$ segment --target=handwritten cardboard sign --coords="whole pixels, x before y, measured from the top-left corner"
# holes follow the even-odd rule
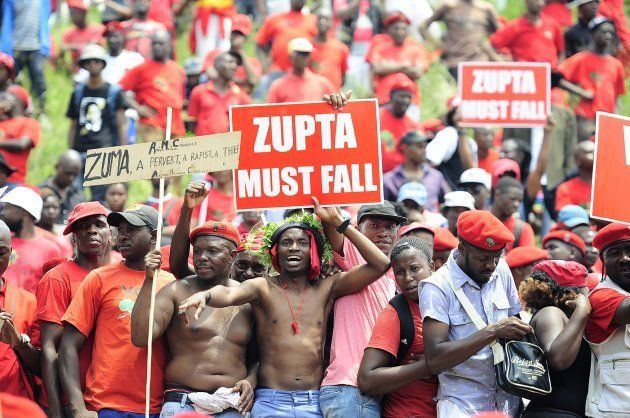
[[[461,120],[460,125],[472,127],[477,126],[524,127],[542,126],[546,125],[547,115],[550,111],[550,67],[548,63],[535,63],[509,62],[495,63],[465,62],[459,64],[458,73]]]
[[[230,110],[231,130],[242,132],[240,162],[235,173],[234,192],[237,210],[255,210],[312,206],[311,196],[317,196],[323,205],[344,205],[382,202],[382,184],[378,108],[376,99],[352,101],[339,112],[326,103],[317,102],[232,106]]]
[[[237,168],[238,164],[240,145],[240,132],[231,132],[212,135],[185,138],[129,145],[95,149],[88,151],[85,167],[84,180],[84,186],[107,184],[135,180],[170,177],[194,173],[232,169]]]
[[[590,212],[592,217],[604,220],[622,222],[630,224],[630,195],[627,181],[630,177],[630,118],[614,114],[602,112],[596,112],[596,141]]]

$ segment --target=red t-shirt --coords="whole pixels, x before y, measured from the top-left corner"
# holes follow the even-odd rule
[[[14,183],[24,183],[27,169],[27,161],[31,151],[38,143],[40,139],[41,129],[38,121],[34,119],[26,117],[15,117],[0,122],[0,139],[11,140],[19,139],[25,137],[29,138],[32,141],[33,147],[26,150],[17,152],[12,152],[5,150],[0,150],[4,156],[8,164],[17,169],[6,181]]]
[[[488,151],[488,155],[484,158],[478,158],[478,167],[483,169],[490,174],[492,173],[492,164],[501,157],[499,153],[495,148],[489,148]]]
[[[103,34],[104,28],[101,24],[88,24],[85,28],[81,29],[75,26],[73,26],[65,30],[62,37],[62,45],[71,51],[72,57],[72,61],[77,64],[83,48],[87,44],[93,43],[104,44]]]
[[[87,337],[93,332],[95,336],[91,361],[86,377],[86,389],[83,396],[89,409],[98,411],[104,408],[143,414],[145,405],[145,388],[147,349],[135,347],[130,341],[131,325],[131,314],[136,299],[145,278],[145,272],[128,268],[121,262],[94,270],[87,275],[62,318],[62,322],[71,324]],[[160,413],[164,386],[164,371],[166,363],[166,349],[161,339],[153,343],[153,360],[151,380],[151,413]],[[168,273],[161,271],[157,290],[175,278]]]
[[[529,223],[523,221],[522,226],[520,237],[518,243],[518,247],[536,247],[535,235],[533,229]],[[502,223],[514,234],[514,231],[516,222],[516,218],[512,217]],[[510,251],[514,248],[514,243],[508,243],[506,246],[506,253]]]
[[[11,244],[13,249],[11,254],[8,268],[3,276],[9,283],[22,288],[32,293],[35,293],[37,285],[43,275],[43,265],[50,259],[62,256],[58,247],[54,242],[42,237],[36,236],[35,238],[26,240],[21,238],[12,237]]]
[[[302,12],[290,11],[283,13],[278,13],[270,16],[265,19],[255,38],[256,43],[263,47],[271,45],[271,51],[270,55],[272,60],[270,71],[288,71],[291,67],[288,51],[288,44],[290,40],[301,37],[311,39],[317,34],[316,21],[316,16],[313,14],[303,14]]]
[[[349,49],[346,44],[330,36],[325,43],[314,43],[314,47],[312,54],[311,64],[313,71],[327,78],[332,84],[335,90],[340,91],[343,84],[343,77],[348,69],[348,65]]]
[[[570,57],[560,65],[559,69],[568,81],[578,84],[585,89],[594,93],[594,100],[581,100],[574,110],[576,115],[591,119],[595,118],[596,111],[615,112],[617,98],[625,93],[625,74],[622,62],[614,57],[608,55],[602,56],[589,51],[582,51]]]
[[[417,380],[410,384],[386,395],[383,400],[382,409],[383,418],[393,418],[414,416],[420,418],[433,418],[437,416],[436,403],[433,399],[437,394],[438,384],[437,379],[434,377],[427,380]],[[400,341],[400,321],[396,311],[389,303],[381,313],[373,329],[371,338],[367,347],[383,350],[396,358]],[[424,354],[424,346],[422,330],[422,320],[418,304],[407,300],[412,314],[415,332],[412,345],[401,364],[410,364],[411,355]]]
[[[209,82],[196,86],[191,93],[187,111],[189,116],[193,117],[197,119],[195,134],[199,136],[217,133],[229,132],[229,107],[232,105],[240,105],[251,104],[251,97],[233,82],[231,86],[226,92],[219,94],[215,89],[213,80]]]
[[[36,303],[35,295],[11,284],[7,283],[7,280],[3,280],[0,289],[0,307],[13,315],[13,324],[18,332],[28,334],[33,345],[39,345],[39,328],[35,319]],[[14,349],[8,344],[0,342],[0,392],[14,395],[35,400],[30,379],[21,365],[20,361]]]
[[[620,325],[611,323],[617,309],[622,302],[630,297],[622,294],[613,289],[605,288],[599,288],[590,293],[589,298],[592,308],[585,330],[588,341],[598,344],[607,339]]]
[[[324,77],[307,69],[302,76],[298,76],[290,72],[272,83],[269,89],[267,100],[270,103],[280,103],[310,101],[318,101],[322,100],[323,95],[336,91],[334,87],[330,81]]]
[[[39,322],[46,321],[63,326],[62,318],[75,295],[79,287],[89,272],[89,271],[81,267],[71,260],[60,264],[46,273],[39,282],[36,289],[37,305],[36,317]],[[90,335],[79,352],[80,373],[82,389],[85,389],[85,378],[91,359],[93,340],[93,334]]]
[[[74,248],[68,236],[59,235],[36,226],[35,229],[36,236],[40,236],[51,241],[57,246],[62,257],[71,257],[74,252]]]
[[[542,14],[547,17],[554,20],[563,30],[574,24],[573,23],[573,17],[571,9],[567,7],[566,1],[560,1],[556,2],[550,2],[545,5],[542,11]]]
[[[162,23],[149,19],[143,21],[133,18],[129,20],[121,22],[121,26],[126,39],[125,46],[126,50],[140,53],[147,60],[151,58],[151,39],[154,34],[168,29]]]
[[[233,81],[240,87],[246,86],[247,80],[245,69],[243,65],[239,65],[234,75]],[[253,57],[246,57],[248,63],[254,73],[258,78],[263,74],[261,62],[257,58]],[[213,50],[206,55],[202,68],[205,73],[209,67],[214,67],[214,60],[219,53],[224,52],[220,50]]]
[[[153,125],[162,129],[166,128],[167,107],[172,106],[172,134],[180,136],[186,134],[181,114],[184,100],[186,78],[183,68],[174,61],[158,62],[151,59],[126,72],[119,84],[125,90],[133,91],[139,104],[146,105],[156,110],[157,115],[150,118],[141,118],[140,122]]]
[[[561,210],[565,205],[576,205],[581,206],[587,210],[590,206],[591,192],[592,184],[585,182],[578,177],[576,177],[560,184],[556,190],[556,196],[555,207],[557,211]]]
[[[365,58],[368,63],[372,64],[384,61],[394,61],[398,63],[404,63],[413,66],[427,67],[430,60],[428,54],[422,45],[415,39],[408,37],[401,46],[394,45],[392,40],[388,41],[384,37],[372,42],[375,44],[370,48]],[[400,76],[408,77],[401,73],[394,73],[383,76],[374,75],[373,82],[373,87],[379,104],[389,103],[392,86],[398,82]],[[417,87],[413,95],[413,102],[419,105],[421,102],[421,94]]]
[[[410,131],[422,129],[420,123],[405,115],[401,118],[395,117],[387,106],[384,106],[379,109],[381,134],[382,158],[382,170],[384,174],[404,162],[404,157],[399,147],[401,138]]]
[[[236,211],[233,194],[224,194],[216,188],[212,188],[203,203],[194,209],[192,217],[198,220],[198,224],[208,221],[232,221],[236,215]]]
[[[536,26],[527,20],[524,16],[513,20],[490,36],[490,41],[494,48],[499,49],[507,49],[513,57],[514,61],[535,62],[549,62],[554,69],[558,64],[558,54],[565,49],[565,45],[564,38],[561,27],[552,19],[543,15],[538,26]]]
[[[174,20],[174,16],[172,10],[172,6],[178,2],[178,0],[151,0],[150,3],[148,12],[147,17],[152,20],[160,23],[164,25],[168,30],[172,32],[175,27]]]

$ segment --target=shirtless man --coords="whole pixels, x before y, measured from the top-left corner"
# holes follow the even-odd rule
[[[253,389],[256,385],[256,367],[247,368],[255,361],[246,362],[247,347],[252,333],[252,313],[249,305],[210,309],[201,316],[200,320],[189,323],[187,316],[175,315],[175,308],[191,295],[218,286],[237,287],[239,283],[227,277],[240,240],[240,233],[231,223],[210,221],[194,229],[189,235],[190,213],[195,206],[202,202],[205,196],[203,184],[201,189],[189,186],[186,191],[184,207],[174,233],[172,251],[181,251],[181,247],[187,248],[193,242],[193,263],[196,274],[168,284],[156,294],[153,340],[165,335],[171,357],[165,371],[165,394],[162,415],[167,416],[194,410],[192,404],[199,401],[198,396],[217,399],[213,394],[219,388],[227,388],[240,393],[237,403],[214,412],[215,417],[241,417],[240,413],[250,411],[253,401]],[[147,257],[147,275],[132,311],[131,334],[132,343],[139,348],[147,345],[151,286],[154,271],[161,263],[160,251],[153,251]]]
[[[279,276],[261,277],[246,281],[237,287],[216,286],[209,290],[196,294],[180,305],[179,312],[186,316],[190,313],[189,308],[194,308],[194,317],[190,320],[194,324],[207,306],[217,307],[236,306],[247,303],[251,305],[257,327],[257,339],[260,365],[258,377],[259,387],[252,412],[252,417],[322,417],[319,407],[319,390],[323,375],[323,344],[327,327],[326,323],[335,300],[342,296],[356,292],[381,277],[389,268],[389,258],[367,238],[346,222],[338,209],[321,207],[314,197],[315,213],[323,222],[335,225],[356,247],[367,263],[325,279],[317,279],[321,260],[332,255],[330,247],[326,242],[319,224],[311,214],[294,215],[278,225],[268,225],[265,232],[268,240],[261,250],[267,254]]]

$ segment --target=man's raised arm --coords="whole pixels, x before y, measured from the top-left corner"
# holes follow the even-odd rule
[[[169,263],[171,267],[171,272],[178,278],[182,278],[195,273],[189,268],[188,259],[190,248],[189,233],[193,209],[203,202],[208,193],[208,191],[204,183],[200,182],[192,182],[187,187],[179,218],[173,234]]]
[[[205,308],[206,305],[216,308],[221,308],[231,306],[237,306],[257,301],[267,283],[265,278],[256,278],[244,282],[240,285],[235,287],[219,286],[215,286],[208,290],[196,293],[185,300],[181,303],[178,309],[180,314],[185,314],[189,308],[195,308],[194,319],[198,320],[201,313]]]

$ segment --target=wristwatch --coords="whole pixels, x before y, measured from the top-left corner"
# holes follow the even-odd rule
[[[345,219],[336,229],[337,232],[343,234],[346,230],[350,224],[350,219]]]
[[[20,341],[18,345],[14,346],[12,345],[13,348],[20,348],[30,343],[30,338],[27,334],[23,333],[21,333],[20,336]]]

